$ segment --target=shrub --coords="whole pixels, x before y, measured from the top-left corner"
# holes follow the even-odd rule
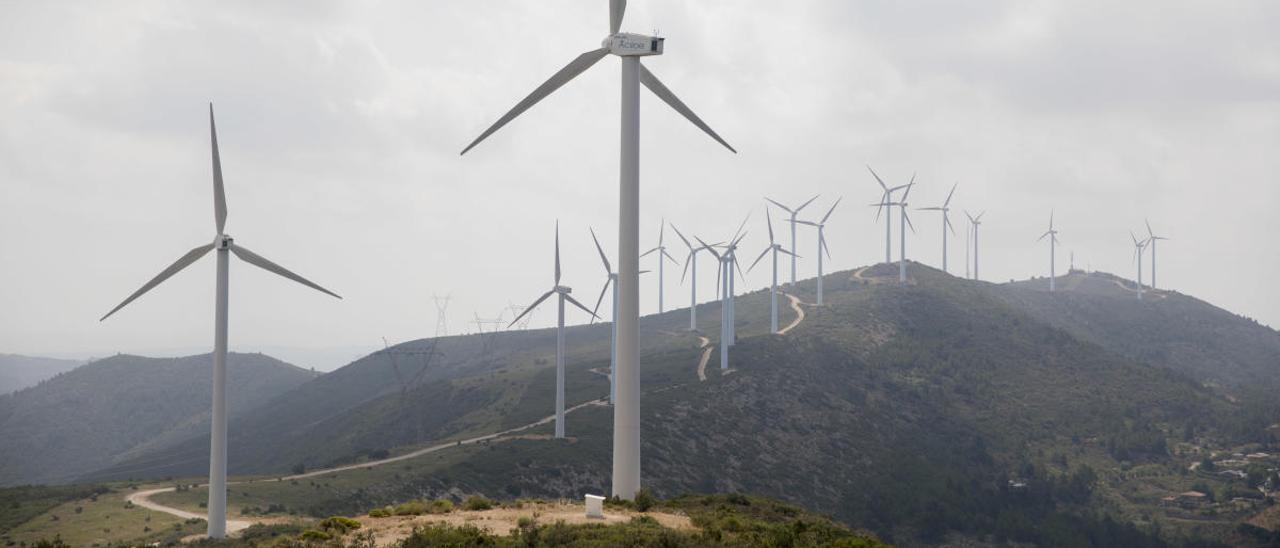
[[[427,512],[433,514],[446,514],[451,512],[454,510],[454,506],[452,502],[446,499],[436,499],[431,502],[427,508]]]
[[[319,523],[319,527],[323,530],[340,535],[342,535],[350,531],[359,529],[363,526],[359,521],[342,516],[332,516],[323,520]]]
[[[398,516],[413,515],[420,515],[427,512],[427,507],[425,502],[421,501],[407,501],[409,502],[402,503],[394,507],[393,513]]]
[[[641,489],[637,494],[635,498],[634,505],[636,510],[642,512],[647,512],[652,508],[656,501],[650,492],[646,489]]]
[[[329,540],[333,537],[328,533],[323,531],[312,529],[303,531],[299,538],[300,540],[309,541],[320,541]]]
[[[495,502],[482,496],[471,496],[466,499],[463,504],[463,509],[470,511],[482,511],[492,509]]]
[[[368,512],[368,516],[372,518],[380,518],[389,517],[394,514],[395,508],[388,506],[386,507],[373,509]]]

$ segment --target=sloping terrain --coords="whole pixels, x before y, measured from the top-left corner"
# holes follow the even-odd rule
[[[69,371],[83,364],[84,360],[69,360],[26,356],[11,354],[0,354],[0,395],[8,394],[26,388],[30,387],[64,372]]]
[[[87,472],[105,467],[131,454],[160,448],[203,432],[207,438],[210,391],[211,357],[207,355],[178,358],[150,358],[122,355],[95,361],[28,389],[0,397],[0,477],[0,485],[65,482]],[[261,354],[233,354],[228,355],[228,398],[231,411],[248,410],[314,378],[315,374]]]
[[[1280,333],[1251,319],[1236,315],[1193,297],[1173,291],[1148,289],[1139,301],[1133,282],[1110,274],[1075,271],[1057,279],[1059,292],[1047,292],[1047,280],[1031,280],[1000,286],[996,294],[1039,319],[1062,329],[1083,340],[1090,341],[1125,356],[1182,373],[1203,383],[1220,386],[1236,392],[1244,388],[1280,389]]]

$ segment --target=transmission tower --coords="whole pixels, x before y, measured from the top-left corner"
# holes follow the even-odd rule
[[[437,338],[448,336],[447,315],[447,310],[451,295],[447,295],[442,298],[433,294],[433,298],[438,312],[435,336]]]
[[[525,330],[536,312],[536,310],[521,318],[520,321],[515,324],[518,329]],[[509,309],[513,316],[514,317],[518,317],[527,310],[528,307],[514,304],[509,302]]]

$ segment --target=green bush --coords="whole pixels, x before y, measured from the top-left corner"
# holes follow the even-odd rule
[[[427,507],[427,513],[434,514],[446,514],[451,512],[454,510],[454,506],[452,502],[446,499],[435,499]]]
[[[421,515],[427,512],[427,506],[424,501],[409,501],[395,506],[393,513],[398,516],[413,515]]]
[[[332,539],[332,535],[323,531],[312,529],[308,529],[298,536],[300,540],[309,541],[323,541]]]
[[[443,546],[458,547],[487,547],[500,545],[498,538],[472,525],[466,525],[455,527],[439,523],[416,527],[412,534],[399,545],[403,548],[431,548]],[[502,542],[502,545],[510,545],[510,542]]]
[[[388,506],[387,507],[371,509],[368,513],[369,517],[374,518],[380,518],[389,517],[393,515],[395,508]]]
[[[651,493],[646,489],[641,489],[636,495],[634,502],[634,506],[637,511],[643,512],[647,512],[654,506],[655,500]]]
[[[339,535],[343,535],[350,531],[359,529],[363,526],[359,521],[342,516],[332,516],[321,521],[319,524],[320,529]]]
[[[479,511],[488,510],[494,507],[495,502],[482,496],[471,496],[466,499],[463,504],[463,509],[470,511]]]

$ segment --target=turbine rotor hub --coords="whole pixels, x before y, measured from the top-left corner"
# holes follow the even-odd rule
[[[229,249],[232,245],[234,240],[231,236],[224,234],[219,234],[215,239],[214,243],[215,249],[220,250],[224,250]]]

